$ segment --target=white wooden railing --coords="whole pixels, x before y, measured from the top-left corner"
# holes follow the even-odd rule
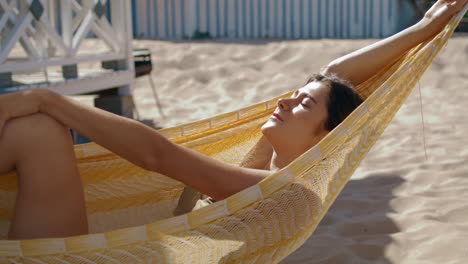
[[[63,94],[76,94],[93,92],[115,87],[119,87],[122,94],[131,93],[134,74],[132,54],[131,5],[129,0],[0,0],[0,89],[6,89],[15,90],[41,86],[57,91]],[[47,82],[41,81],[37,83],[21,82],[25,75],[38,72],[44,72],[49,75]],[[91,68],[81,69],[80,65],[87,63],[93,63],[101,65],[104,61],[105,66],[95,69]],[[102,43],[101,47],[91,48],[86,48],[86,52],[80,49],[88,41],[95,43]],[[50,67],[61,72],[60,78],[54,78],[50,71]],[[110,13],[110,20],[106,14]]]

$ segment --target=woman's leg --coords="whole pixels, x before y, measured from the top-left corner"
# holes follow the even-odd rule
[[[87,217],[84,202],[84,194],[80,176],[76,164],[71,137],[68,129],[47,115],[41,114],[35,114],[28,116],[14,119],[7,122],[0,137],[0,171],[3,172],[12,168],[16,167],[18,174],[18,192],[9,234],[9,239],[27,239],[51,237],[63,237],[88,233]]]

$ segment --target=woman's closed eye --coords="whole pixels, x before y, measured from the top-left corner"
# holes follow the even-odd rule
[[[310,108],[310,107],[305,100],[301,102],[301,105],[305,108]]]

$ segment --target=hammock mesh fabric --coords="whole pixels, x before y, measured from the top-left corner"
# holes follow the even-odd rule
[[[443,31],[431,40],[419,45],[358,87],[359,93],[367,100],[318,144],[284,168],[258,183],[226,199],[186,214],[174,217],[172,213],[185,186],[181,183],[158,173],[146,171],[93,143],[75,146],[79,169],[85,189],[86,203],[91,234],[65,238],[11,241],[0,239],[0,263],[201,263],[277,263],[301,246],[307,240],[368,151],[376,141],[439,51],[447,41],[459,21],[458,15]],[[260,126],[268,119],[275,107],[278,98],[290,96],[290,93],[268,101],[208,119],[159,131],[172,141],[231,164],[239,164],[246,153],[251,149],[261,136]],[[0,235],[5,239],[7,234],[16,194],[16,171],[0,176]]]

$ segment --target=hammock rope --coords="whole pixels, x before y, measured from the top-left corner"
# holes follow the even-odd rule
[[[299,157],[286,167],[258,183],[226,199],[186,214],[174,217],[172,213],[185,185],[158,173],[144,170],[93,143],[74,146],[84,187],[90,230],[90,235],[63,238],[14,241],[0,240],[0,262],[51,263],[223,263],[239,262],[258,263],[277,263],[301,246],[311,235],[356,168],[390,122],[424,72],[447,41],[461,18],[460,14],[452,19],[445,29],[432,39],[412,49],[368,80],[356,88],[366,100],[356,110],[317,145]],[[162,134],[174,142],[185,146],[230,164],[240,164],[244,154],[251,149],[261,136],[260,126],[266,121],[276,107],[277,99],[292,95],[288,93],[271,100],[207,119],[172,128],[160,130]],[[16,172],[12,171],[0,176],[0,236],[5,240],[14,206],[17,185]]]

